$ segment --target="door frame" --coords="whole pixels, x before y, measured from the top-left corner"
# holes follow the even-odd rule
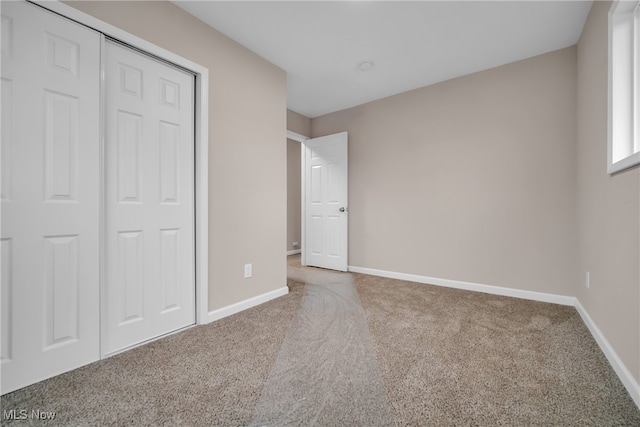
[[[305,217],[306,209],[305,196],[306,198],[305,183],[306,151],[306,141],[311,138],[295,132],[287,130],[287,138],[301,143],[301,167],[300,171],[301,189],[301,246],[300,244],[301,252],[301,265],[306,267],[306,221]]]
[[[194,197],[195,201],[194,211],[195,215],[195,302],[196,324],[208,323],[208,203],[208,98],[209,72],[207,68],[200,65],[85,13],[79,10],[55,0],[29,0],[30,2],[95,30],[106,36],[117,40],[136,49],[183,68],[195,74],[195,127],[194,131],[195,143],[194,151],[195,177],[194,181],[195,191]],[[101,248],[100,263],[101,267],[100,278],[101,291],[104,284],[104,243],[101,239]],[[101,165],[104,161],[104,135],[101,139],[100,159]],[[101,230],[104,225],[103,205],[101,205]],[[101,116],[101,130],[104,129],[104,118]],[[100,199],[103,200],[102,189]],[[103,238],[103,229],[100,238]]]
[[[307,145],[307,141],[314,139],[287,129],[287,139],[289,139],[301,143],[301,167],[300,171],[301,189],[301,266],[307,266],[306,259],[306,202],[306,163],[307,153],[309,149]],[[347,271],[350,269],[347,261]]]

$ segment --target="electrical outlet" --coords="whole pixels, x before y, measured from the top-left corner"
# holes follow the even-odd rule
[[[585,285],[588,290],[590,287],[590,274],[587,270],[585,278]]]
[[[252,264],[245,264],[244,267],[244,278],[248,278],[252,277]]]

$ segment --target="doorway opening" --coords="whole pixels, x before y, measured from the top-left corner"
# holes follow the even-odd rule
[[[288,152],[295,156],[294,140],[300,144],[300,226],[301,258],[302,265],[313,266],[342,271],[348,271],[348,134],[344,132],[311,139],[290,131],[288,131]],[[288,172],[290,191],[295,191],[297,174],[290,168]],[[293,205],[295,198],[294,194],[288,194],[290,215],[298,215]],[[288,219],[288,228],[296,230],[297,217]],[[289,158],[287,164],[295,164],[295,159]],[[289,244],[294,245],[292,240]]]

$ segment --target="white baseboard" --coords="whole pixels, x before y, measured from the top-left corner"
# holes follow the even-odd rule
[[[301,250],[299,249],[295,250],[291,250],[286,252],[287,256],[289,256],[299,254],[301,253]]]
[[[522,290],[482,284],[430,277],[411,274],[401,273],[354,266],[349,266],[348,271],[353,272],[367,274],[395,279],[446,287],[473,291],[537,301],[552,303],[563,305],[574,306],[576,301],[575,297]]]
[[[235,303],[225,307],[208,312],[207,320],[206,324],[240,312],[250,308],[264,303],[284,295],[288,294],[289,290],[288,286],[284,286],[275,290]]]
[[[575,307],[579,314],[611,365],[637,406],[640,408],[640,386],[631,373],[626,367],[613,348],[596,325],[579,301],[576,299]]]

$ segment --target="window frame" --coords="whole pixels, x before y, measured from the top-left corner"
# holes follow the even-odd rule
[[[639,132],[640,122],[640,54],[640,0],[615,0],[610,8],[608,25],[609,39],[608,72],[608,134],[607,173],[613,174],[640,164],[640,143]]]

